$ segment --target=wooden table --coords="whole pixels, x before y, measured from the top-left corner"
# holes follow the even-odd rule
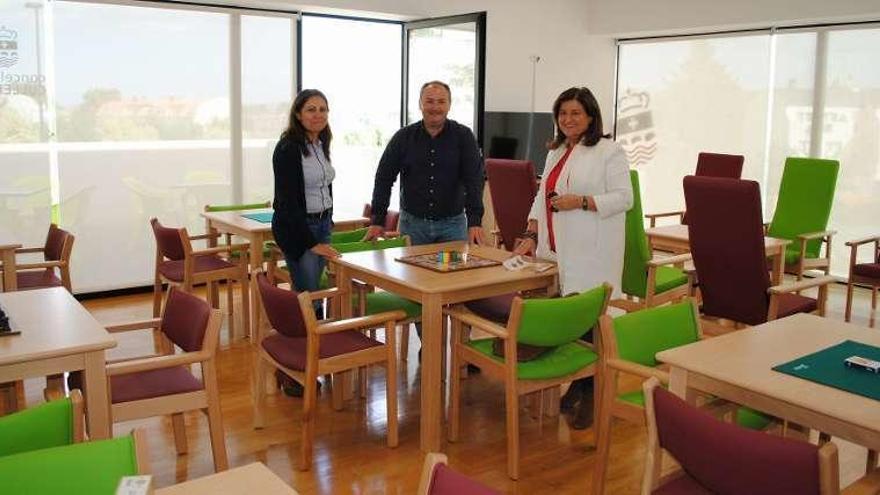
[[[690,252],[688,225],[665,225],[665,226],[650,228],[645,230],[651,250],[667,251],[677,254]],[[772,284],[777,285],[782,282],[784,273],[785,253],[786,246],[792,242],[789,240],[770,237],[765,237],[765,249],[767,256],[772,258]]]
[[[547,288],[555,291],[557,272],[554,268],[540,274],[530,270],[508,271],[502,265],[446,273],[442,273],[396,261],[401,256],[436,252],[441,249],[463,250],[464,243],[456,242],[344,254],[341,258],[335,260],[338,287],[350,290],[352,279],[356,279],[418,302],[422,305],[422,344],[421,381],[421,448],[424,452],[439,451],[441,444],[441,396],[443,391],[441,379],[442,330],[443,324],[442,306],[446,305],[524,290]],[[510,257],[510,252],[483,246],[470,246],[469,254],[500,261]],[[342,317],[351,317],[351,304],[342,304]]]
[[[245,214],[268,212],[273,210],[266,209],[260,210],[213,212],[204,212],[200,214],[206,219],[208,234],[221,233],[228,233],[241,236],[247,239],[250,245],[249,252],[249,261],[252,273],[263,268],[263,246],[265,242],[273,239],[272,227],[270,222],[264,223],[241,216]],[[256,279],[252,277],[251,284],[251,313],[250,332],[254,332],[259,326],[262,312]],[[334,231],[351,230],[362,227],[369,224],[369,219],[362,218],[334,222]],[[216,238],[209,238],[209,246],[216,246]]]
[[[740,331],[658,353],[656,358],[671,366],[670,390],[681,397],[690,399],[692,390],[702,391],[770,414],[875,450],[880,450],[880,402],[872,399],[775,371],[773,367],[821,350],[849,339],[880,347],[880,333],[874,330],[809,314],[799,314]]]
[[[111,437],[110,408],[105,367],[105,351],[116,346],[116,341],[68,291],[61,287],[8,293],[0,293],[0,305],[9,317],[12,328],[22,332],[18,335],[0,337],[0,383],[84,369],[84,381],[88,431],[92,439],[102,439]]]
[[[2,265],[3,271],[3,291],[9,292],[17,290],[17,280],[15,266],[15,250],[21,248],[23,245],[14,243],[4,244],[0,243],[0,265]]]
[[[212,475],[188,481],[156,490],[155,495],[248,495],[252,494],[269,495],[298,495],[298,492],[286,484],[262,463],[256,462],[244,466],[238,467]]]

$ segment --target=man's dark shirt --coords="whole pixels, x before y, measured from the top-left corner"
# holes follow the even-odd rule
[[[384,225],[392,187],[399,173],[401,177],[401,190],[400,199],[401,209],[420,218],[436,220],[452,217],[466,211],[468,227],[481,225],[483,212],[482,195],[484,179],[483,165],[475,139],[470,129],[452,120],[447,120],[441,132],[433,139],[425,129],[422,121],[411,124],[401,129],[392,137],[383,154],[376,173],[372,201],[372,225]]]

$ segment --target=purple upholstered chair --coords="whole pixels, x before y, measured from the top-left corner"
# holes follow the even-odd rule
[[[495,220],[499,231],[496,238],[496,246],[503,245],[505,250],[512,251],[517,237],[527,228],[528,215],[538,188],[534,167],[531,161],[519,160],[497,159],[491,158],[486,160],[486,170]]]
[[[258,273],[257,282],[265,313],[273,329],[267,336],[258,330],[256,338],[259,358],[253,392],[254,404],[254,428],[262,428],[265,422],[264,415],[265,389],[273,369],[281,371],[301,384],[304,388],[302,420],[301,469],[308,470],[311,466],[317,395],[316,382],[318,376],[344,372],[374,364],[380,364],[386,368],[387,445],[395,448],[398,442],[397,419],[397,381],[396,330],[399,321],[407,318],[404,311],[391,311],[346,320],[318,321],[312,308],[312,300],[341,296],[338,287],[321,291],[300,293],[275,286],[264,273]],[[385,331],[385,343],[375,340],[359,331],[383,326]],[[333,386],[334,407],[341,409],[341,387]]]
[[[755,325],[797,313],[816,311],[823,316],[828,284],[835,280],[830,277],[820,277],[792,284],[771,287],[765,250],[759,185],[755,181],[689,176],[684,178],[684,189],[689,218],[689,240],[703,301],[702,310],[705,315],[731,320],[742,324]],[[805,297],[795,292],[819,286],[819,298]]]
[[[428,453],[425,459],[419,484],[417,495],[499,495],[496,491],[492,490],[477,482],[472,480],[448,467],[447,458],[444,454],[436,453]]]
[[[841,493],[839,486],[837,447],[832,443],[826,443],[820,447],[803,441],[774,436],[720,421],[708,413],[695,408],[663,388],[656,378],[651,378],[643,385],[649,437],[642,490],[642,494],[671,495],[692,495],[721,493],[733,495],[836,495]],[[876,472],[848,488],[845,493],[877,493],[879,480]],[[680,464],[682,468],[661,478],[660,466],[663,450]]]
[[[864,285],[870,287],[871,291],[871,303],[870,324],[872,327],[875,323],[875,316],[877,305],[877,295],[880,288],[880,235],[873,236],[847,242],[846,245],[851,247],[850,272],[848,282],[845,321],[850,321],[851,315],[854,284]],[[857,252],[860,245],[873,243],[874,262],[858,263]]]
[[[20,248],[15,250],[15,254],[38,253],[43,252],[43,261],[38,263],[16,263],[17,290],[26,290],[62,286],[71,292],[70,265],[70,258],[75,237],[53,223],[49,227],[45,243],[43,247]]]

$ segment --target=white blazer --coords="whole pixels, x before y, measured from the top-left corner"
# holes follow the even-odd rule
[[[577,209],[552,213],[556,251],[555,255],[550,249],[546,217],[546,180],[565,152],[565,145],[550,151],[547,156],[542,181],[528,217],[538,222],[538,237],[537,256],[558,261],[560,276],[560,291],[563,295],[590,289],[608,281],[614,288],[614,296],[619,295],[623,268],[625,241],[625,212],[632,207],[633,199],[629,169],[625,153],[620,145],[604,137],[595,145],[590,147],[579,144],[572,150],[557,181],[555,190],[559,195],[572,194],[593,196],[597,212]]]

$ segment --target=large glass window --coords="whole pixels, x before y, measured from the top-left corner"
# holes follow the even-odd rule
[[[743,177],[761,182],[766,220],[773,214],[785,160],[789,156],[814,156],[838,159],[841,165],[829,228],[838,231],[833,247],[832,273],[846,275],[849,252],[843,242],[876,232],[876,223],[867,212],[880,211],[880,53],[872,48],[880,43],[880,27],[837,26],[825,28],[786,30],[769,33],[625,43],[620,46],[616,138],[627,150],[632,166],[642,173],[642,196],[648,212],[683,208],[682,176],[693,173],[698,151],[726,152],[745,155]]]
[[[330,111],[329,120],[333,134],[331,157],[336,173],[334,184],[334,218],[341,219],[360,216],[364,203],[370,202],[376,167],[387,142],[400,127],[401,77],[401,25],[392,23],[375,22],[304,15],[302,22],[302,87],[319,89],[327,95]],[[398,202],[396,190],[391,199],[391,208],[395,209]]]

